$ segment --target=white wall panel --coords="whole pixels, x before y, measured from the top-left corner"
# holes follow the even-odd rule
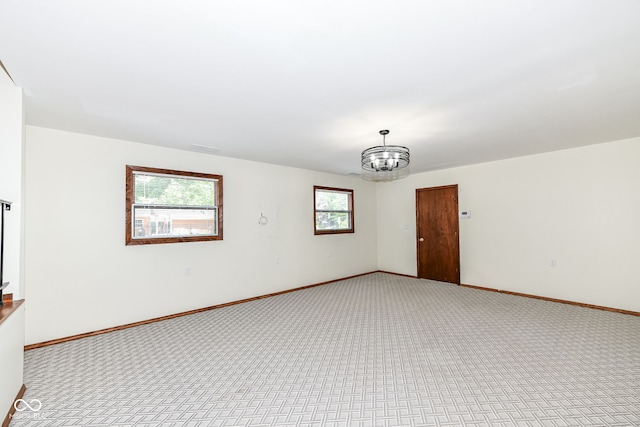
[[[335,175],[60,131],[27,126],[26,224],[26,274],[29,309],[26,326],[29,344],[279,291],[375,270],[377,266],[375,184],[353,177]],[[189,171],[222,174],[224,178],[224,240],[220,241],[131,246],[124,245],[125,209],[125,168],[126,164]],[[355,189],[356,234],[313,236],[313,184]],[[268,225],[258,225],[261,212],[268,218]]]
[[[0,70],[0,199],[12,201],[11,211],[5,212],[5,236],[3,281],[11,283],[3,292],[13,294],[15,300],[23,297],[24,291],[22,284],[22,266],[21,262],[22,246],[22,221],[23,143],[23,114],[22,91],[16,87],[4,71]],[[0,324],[0,363],[2,367],[2,375],[0,379],[0,419],[4,419],[11,407],[23,383],[23,351],[25,330],[24,315],[24,305],[22,305]]]
[[[416,275],[415,216],[415,188],[459,184],[459,209],[471,211],[471,219],[460,219],[461,283],[635,311],[640,311],[640,215],[640,138],[635,138],[562,151],[413,175],[407,179],[378,185],[378,260],[380,269]],[[556,267],[548,266],[551,259],[556,260]]]

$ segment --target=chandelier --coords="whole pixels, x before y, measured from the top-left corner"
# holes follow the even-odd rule
[[[363,176],[367,179],[379,181],[391,180],[401,178],[408,175],[408,170],[400,171],[409,165],[410,159],[409,149],[407,147],[394,145],[386,145],[386,136],[391,132],[388,130],[380,130],[379,132],[383,137],[383,145],[369,148],[363,151],[361,155],[361,165],[363,170],[367,173]]]

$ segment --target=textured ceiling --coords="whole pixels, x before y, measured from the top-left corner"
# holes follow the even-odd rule
[[[16,84],[24,89],[27,124],[197,151],[214,151],[221,155],[343,174],[360,173],[360,151],[381,142],[379,129],[391,129],[386,143],[410,147],[413,173],[640,136],[640,0],[574,0],[350,1],[334,2],[238,0],[229,2],[184,0],[179,2],[128,0],[1,0],[0,5],[0,58]]]

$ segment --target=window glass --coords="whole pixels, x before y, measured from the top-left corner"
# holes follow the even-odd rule
[[[314,186],[314,204],[315,234],[354,233],[353,216],[353,190],[333,188],[329,187]]]
[[[127,166],[127,229],[126,244],[143,244],[209,240],[222,240],[222,231],[221,211],[222,205],[222,176],[218,175],[187,172],[132,166]]]

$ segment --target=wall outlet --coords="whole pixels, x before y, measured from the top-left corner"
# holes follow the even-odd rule
[[[192,272],[192,271],[191,267],[186,267],[184,271],[184,276],[191,276]]]
[[[557,266],[557,262],[555,258],[550,258],[548,263],[549,267],[555,267]]]

